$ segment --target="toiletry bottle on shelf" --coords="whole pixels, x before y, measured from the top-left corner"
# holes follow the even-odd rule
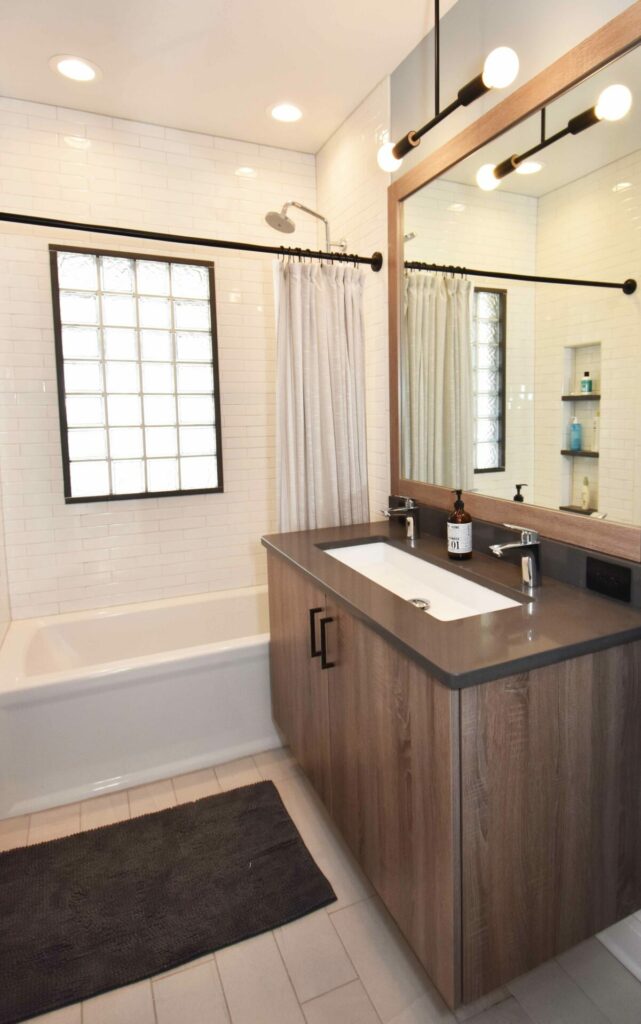
[[[528,486],[522,482],[521,484],[516,484],[516,493],[513,498],[513,501],[518,502],[524,502],[524,497],[521,492],[521,488]]]
[[[575,415],[570,424],[570,441],[569,446],[571,451],[582,451],[582,426]]]
[[[581,510],[587,511],[590,507],[590,501],[589,478],[586,476],[584,476],[582,485],[581,496]]]
[[[595,453],[599,451],[600,429],[600,416],[597,410],[594,417],[593,422],[592,449]]]
[[[590,375],[590,371],[585,371],[582,378],[580,383],[580,387],[581,393],[588,393],[592,392],[593,388],[593,383],[592,379]]]
[[[461,497],[462,493],[460,489],[453,492],[458,496],[454,504],[454,508],[447,521],[447,544],[448,554],[451,559],[464,560],[472,557],[472,518],[464,509],[464,503]]]

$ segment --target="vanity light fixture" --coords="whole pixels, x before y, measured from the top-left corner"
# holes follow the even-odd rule
[[[269,108],[269,112],[274,119],[286,123],[292,123],[302,119],[302,111],[294,104],[287,102],[283,102]]]
[[[78,82],[89,82],[101,77],[101,71],[96,65],[86,59],[71,55],[65,54],[59,54],[52,57],[49,61],[50,68],[65,77]]]
[[[546,108],[541,110],[541,141],[523,154],[514,154],[497,165],[488,163],[481,166],[476,175],[477,186],[485,191],[492,191],[498,186],[503,178],[527,164],[530,158],[546,148],[569,135],[577,135],[601,121],[618,121],[627,115],[632,105],[632,93],[626,85],[614,84],[604,89],[600,94],[595,105],[570,119],[565,128],[546,138],[545,125]],[[519,173],[533,173],[523,170]]]

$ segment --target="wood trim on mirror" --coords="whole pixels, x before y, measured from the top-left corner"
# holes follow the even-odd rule
[[[391,491],[434,507],[449,508],[452,501],[450,488],[403,479],[400,475],[399,368],[401,271],[403,259],[403,222],[402,201],[511,127],[516,125],[601,68],[641,43],[641,0],[637,0],[631,6],[518,89],[503,101],[390,185],[388,190],[390,435]],[[548,538],[588,548],[641,563],[641,528],[554,510],[471,493],[466,496],[466,507],[473,516],[495,523],[509,522],[530,526]]]

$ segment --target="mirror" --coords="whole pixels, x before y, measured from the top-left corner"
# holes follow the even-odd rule
[[[519,495],[527,505],[572,512],[630,525],[641,524],[641,50],[633,50],[548,104],[543,124],[539,110],[400,202],[404,240],[400,294],[399,413],[400,477],[510,500]],[[514,154],[523,155],[563,130],[572,118],[593,107],[606,86],[625,83],[634,97],[630,111],[618,121],[604,120],[546,145],[497,182],[487,168],[480,177],[496,187],[486,192],[476,182],[480,167],[500,165]],[[632,295],[621,289],[503,278],[493,273],[614,283],[636,278],[640,288]],[[415,262],[481,271],[480,275],[411,269]]]

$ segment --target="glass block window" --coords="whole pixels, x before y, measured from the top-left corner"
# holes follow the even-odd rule
[[[506,294],[504,290],[479,289],[474,289],[473,331],[474,434],[474,464],[476,473],[505,470],[505,354]]]
[[[214,296],[214,269],[211,263],[50,246],[65,496],[67,502],[118,499],[223,491]]]

